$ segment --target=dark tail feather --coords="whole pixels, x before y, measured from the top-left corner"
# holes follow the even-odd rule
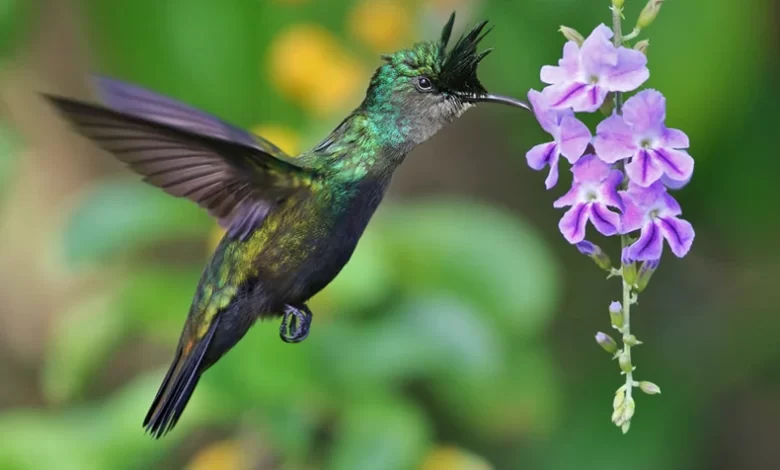
[[[216,329],[218,319],[215,319],[206,335],[192,350],[185,354],[183,350],[183,345],[179,346],[176,355],[144,420],[143,425],[148,433],[157,440],[173,429],[181,416],[204,370],[201,366],[206,352]]]

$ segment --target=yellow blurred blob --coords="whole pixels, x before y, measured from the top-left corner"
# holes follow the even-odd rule
[[[349,19],[349,29],[355,37],[366,44],[376,52],[392,52],[404,44],[409,35],[411,18],[408,8],[398,0],[363,0],[352,12]]]
[[[438,447],[429,452],[419,470],[493,470],[492,465],[482,458],[465,450],[453,447]]]
[[[187,466],[185,470],[247,470],[250,468],[249,459],[241,442],[235,441],[227,440],[214,443],[196,454]]]
[[[320,26],[308,24],[301,24],[293,26],[279,35],[272,43],[269,54],[271,78],[274,85],[282,94],[295,101],[306,109],[321,117],[343,110],[351,97],[364,87],[367,76],[359,62],[341,45],[333,34]]]
[[[296,156],[300,151],[300,137],[296,131],[288,127],[274,124],[261,124],[252,128],[252,132],[264,138],[272,143],[289,155]]]

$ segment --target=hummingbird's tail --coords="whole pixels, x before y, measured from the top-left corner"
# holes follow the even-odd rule
[[[203,360],[218,323],[218,318],[211,325],[205,337],[196,343],[193,347],[187,344],[180,344],[173,362],[170,367],[144,420],[143,425],[148,433],[157,440],[171,430],[175,426],[182,414],[196,386],[201,374],[205,371]]]

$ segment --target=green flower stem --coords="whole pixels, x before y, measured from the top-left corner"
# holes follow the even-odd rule
[[[623,327],[619,330],[622,334],[623,346],[623,351],[629,363],[634,364],[631,360],[631,345],[625,339],[631,337],[630,322],[630,311],[631,305],[636,299],[632,298],[632,287],[624,280],[622,281],[623,291],[622,301],[623,311]],[[625,402],[631,402],[633,389],[635,385],[633,377],[633,364],[630,370],[625,372]],[[628,236],[624,235],[621,238],[621,247],[625,247],[629,242]],[[623,433],[628,431],[628,427],[623,427]]]
[[[623,41],[622,32],[622,7],[619,7],[613,4],[611,8],[612,13],[613,33],[613,43],[616,47],[620,47]],[[622,110],[622,93],[618,92],[614,92],[614,108],[617,114],[621,114]]]

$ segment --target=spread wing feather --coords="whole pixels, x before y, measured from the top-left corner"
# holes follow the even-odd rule
[[[297,191],[307,190],[310,174],[289,161],[289,157],[272,144],[216,118],[177,102],[136,87],[102,79],[102,87],[108,108],[59,97],[47,96],[50,100],[81,132],[144,177],[145,181],[175,196],[191,199],[205,209],[235,236],[245,238],[258,226],[273,207]]]

